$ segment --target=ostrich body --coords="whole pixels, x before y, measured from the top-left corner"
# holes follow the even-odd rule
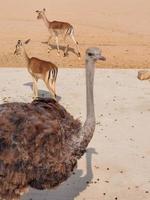
[[[11,199],[19,199],[29,186],[41,190],[54,188],[67,179],[72,173],[77,164],[77,160],[83,155],[93,135],[95,127],[95,119],[93,95],[94,64],[97,59],[105,60],[105,58],[101,56],[101,51],[97,48],[91,48],[86,51],[86,80],[87,102],[87,119],[82,127],[79,120],[75,120],[59,103],[52,99],[41,99],[35,100],[31,103],[8,103],[0,105],[0,199],[10,200]]]

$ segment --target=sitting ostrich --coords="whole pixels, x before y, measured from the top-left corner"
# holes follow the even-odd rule
[[[31,103],[25,103],[17,102],[7,103],[0,105],[0,200],[20,199],[21,195],[26,192],[29,186],[33,188],[41,190],[54,188],[66,180],[73,172],[77,165],[77,161],[84,153],[93,135],[95,127],[95,114],[94,110],[93,87],[95,65],[96,60],[106,60],[101,54],[101,51],[97,48],[89,48],[86,52],[86,80],[87,116],[84,124],[82,127],[79,120],[75,120],[60,104],[53,99],[39,99],[35,100]]]
[[[49,91],[53,96],[54,99],[56,99],[56,82],[58,71],[58,69],[56,65],[51,62],[39,59],[40,58],[32,57],[30,59],[25,49],[24,44],[28,44],[30,41],[30,39],[29,39],[24,42],[23,42],[20,40],[17,41],[16,47],[14,53],[14,54],[18,55],[22,52],[25,59],[26,64],[28,71],[32,77],[33,81],[33,94],[34,92],[33,98],[37,98],[38,96],[38,92],[37,83],[39,79],[42,79],[45,83]]]

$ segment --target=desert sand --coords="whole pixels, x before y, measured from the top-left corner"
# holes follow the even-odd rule
[[[107,59],[106,62],[101,62],[97,63],[97,67],[106,68],[135,68],[133,69],[96,69],[95,78],[95,94],[96,128],[94,136],[88,148],[86,155],[79,161],[77,170],[73,176],[59,187],[51,191],[38,191],[31,189],[29,193],[23,196],[22,200],[116,200],[150,200],[150,148],[149,144],[150,138],[149,132],[150,128],[150,81],[141,81],[137,79],[138,72],[137,68],[150,68],[150,10],[150,0],[107,0],[103,1],[97,0],[90,1],[84,0],[15,0],[0,0],[1,5],[0,20],[1,31],[0,32],[0,93],[0,103],[16,101],[32,102],[32,80],[25,67],[24,59],[20,56],[15,56],[13,53],[18,39],[25,40],[30,38],[32,40],[26,48],[30,57],[35,56],[42,59],[51,61],[58,65],[59,68],[63,68],[67,67],[67,69],[59,69],[57,85],[57,92],[60,103],[76,117],[84,121],[85,117],[85,73],[83,69],[75,69],[84,66],[84,53],[86,48],[92,46],[100,47]],[[64,58],[62,50],[60,58],[56,53],[55,44],[53,40],[54,48],[48,55],[47,50],[47,42],[49,34],[43,22],[36,19],[36,15],[35,10],[45,8],[49,21],[58,20],[70,22],[74,26],[76,38],[79,42],[81,52],[82,56],[80,61],[73,52],[74,45],[69,41],[71,47],[68,57]],[[50,96],[43,82],[39,81],[39,95],[43,97]],[[61,48],[64,49],[64,43],[60,38]]]
[[[92,140],[88,147],[87,155],[80,159],[77,169],[70,179],[54,190],[50,191],[38,191],[31,189],[29,193],[21,198],[24,200],[98,200],[150,200],[150,145],[149,147],[150,136],[149,132],[150,128],[149,118],[150,112],[150,85],[149,81],[141,81],[137,79],[137,70],[96,69],[95,78],[95,100],[96,122],[96,129]],[[62,105],[76,117],[84,121],[85,117],[85,73],[83,69],[60,69],[57,84],[57,91],[58,99]],[[32,98],[31,81],[32,80],[26,69],[10,68],[1,68],[0,78],[1,82],[0,89],[1,93],[0,98],[0,103],[16,101],[31,102]],[[39,96],[48,96],[49,94],[42,81],[39,84]]]
[[[25,65],[22,57],[17,57],[13,55],[14,48],[18,39],[24,40],[30,38],[32,42],[28,45],[27,50],[30,56],[36,56],[43,59],[52,61],[60,67],[83,67],[84,61],[84,52],[87,47],[92,46],[96,46],[101,47],[104,53],[107,57],[107,61],[102,64],[98,64],[99,67],[120,68],[148,68],[150,65],[150,16],[149,12],[150,4],[150,0],[125,0],[104,0],[106,1],[94,0],[91,1],[83,0],[12,0],[14,1],[7,0],[0,0],[1,5],[0,20],[1,31],[0,32],[0,67],[24,67]],[[76,39],[79,41],[82,57],[79,61],[73,51],[74,46],[68,39],[68,41],[72,48],[70,49],[68,57],[63,58],[63,52],[61,52],[61,57],[57,56],[55,47],[48,55],[46,41],[48,40],[49,34],[47,29],[42,21],[36,19],[36,15],[35,10],[44,8],[45,7],[47,11],[47,16],[50,21],[57,20],[70,22],[75,27]],[[64,46],[63,40],[61,41],[62,49]]]

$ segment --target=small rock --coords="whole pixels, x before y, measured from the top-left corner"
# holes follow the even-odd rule
[[[104,182],[109,183],[109,181],[107,180]]]
[[[142,158],[145,158],[145,156],[142,156]]]
[[[150,71],[144,70],[142,70],[138,72],[138,74],[137,78],[140,80],[149,80],[150,78]]]

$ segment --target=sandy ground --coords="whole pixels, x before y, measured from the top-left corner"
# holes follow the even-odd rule
[[[33,190],[22,198],[25,200],[31,199],[36,200],[114,200],[150,200],[150,148],[149,144],[150,138],[149,132],[150,128],[150,81],[141,82],[136,78],[138,70],[123,70],[101,69],[97,69],[95,76],[95,93],[96,127],[94,136],[88,148],[86,156],[81,159],[78,164],[78,168],[75,173],[70,179],[55,190],[42,192]],[[85,117],[85,85],[84,70],[80,69],[60,69],[57,84],[57,89],[58,99],[75,117],[79,117],[83,122]],[[30,102],[32,94],[31,85],[31,78],[28,74],[25,69],[13,69],[1,68],[0,73],[0,78],[1,82],[0,89],[0,103],[15,101],[19,101]],[[39,91],[41,96],[48,96],[48,92],[42,82],[39,82]]]
[[[0,18],[0,25],[1,29],[0,34],[0,67],[20,67],[25,65],[22,57],[17,57],[13,55],[14,48],[17,40],[20,39],[24,40],[29,38],[33,41],[28,45],[27,50],[30,56],[36,56],[42,59],[52,61],[60,67],[82,67],[84,63],[83,58],[85,49],[90,46],[97,46],[102,48],[104,53],[107,57],[107,62],[104,64],[99,64],[98,67],[123,68],[146,68],[150,67],[150,16],[149,12],[150,4],[149,0],[125,0],[104,0],[106,1],[94,0],[90,1],[84,0],[33,0],[12,0],[14,1],[6,0],[0,0],[1,7]],[[70,22],[75,28],[76,38],[79,42],[82,55],[81,61],[80,59],[79,61],[74,53],[74,46],[69,40],[68,42],[71,46],[68,57],[63,59],[63,54],[61,51],[61,57],[57,57],[55,45],[53,40],[54,48],[48,55],[47,50],[47,46],[45,43],[48,39],[49,34],[43,22],[37,20],[35,10],[45,7],[47,10],[47,16],[50,21],[54,20],[58,20]],[[63,41],[60,41],[63,50],[64,46]]]

